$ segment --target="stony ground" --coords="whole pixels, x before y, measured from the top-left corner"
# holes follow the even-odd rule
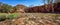
[[[55,14],[47,13],[22,13],[24,14],[20,13],[19,15],[21,15],[19,17],[12,20],[10,20],[6,19],[5,21],[1,21],[0,24],[1,25],[60,25],[60,16]]]

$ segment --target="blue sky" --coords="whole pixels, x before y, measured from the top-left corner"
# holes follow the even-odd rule
[[[43,0],[0,0],[0,2],[1,2],[14,6],[18,4],[22,4],[28,6],[35,5],[33,6],[42,5],[44,4]]]

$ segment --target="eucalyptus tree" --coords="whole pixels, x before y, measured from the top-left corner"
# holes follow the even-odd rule
[[[44,6],[47,12],[51,11],[49,10],[49,6],[47,5],[48,3],[47,4],[48,0],[43,0],[44,2]]]
[[[44,1],[44,5],[46,10],[49,11],[48,8],[52,7],[51,8],[53,13],[54,12],[53,3],[54,0],[42,0]],[[49,4],[51,5],[46,5]]]
[[[52,12],[54,12],[53,3],[54,0],[47,0],[48,4],[51,4]]]

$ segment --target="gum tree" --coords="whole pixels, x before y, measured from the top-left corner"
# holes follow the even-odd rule
[[[47,0],[48,4],[51,4],[52,12],[53,14],[54,10],[53,5],[53,0]]]

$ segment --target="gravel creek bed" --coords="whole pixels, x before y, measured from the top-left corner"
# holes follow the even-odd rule
[[[60,25],[60,17],[58,16],[56,16],[56,14],[44,13],[23,13],[18,15],[21,15],[15,19],[11,20],[6,19],[5,21],[1,21],[0,24],[1,25]]]

